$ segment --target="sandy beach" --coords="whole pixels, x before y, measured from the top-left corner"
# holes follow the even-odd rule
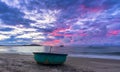
[[[104,59],[86,58],[82,58],[72,57],[68,57],[67,60],[64,65],[52,66],[40,65],[36,64],[36,62],[34,60],[32,55],[27,55],[11,54],[5,54],[1,53],[0,56],[0,72],[119,72],[120,70],[120,60],[116,60]]]

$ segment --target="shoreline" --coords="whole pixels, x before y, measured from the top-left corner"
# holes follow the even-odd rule
[[[98,54],[100,55],[96,54],[98,55],[94,54],[68,54],[69,57],[73,57],[84,58],[92,58],[103,59],[107,59],[116,60],[120,60],[120,56],[116,55],[108,55],[100,54],[102,55]],[[20,54],[20,52],[14,53],[16,52],[11,53],[13,52],[1,52],[0,54],[13,54],[26,55],[33,55],[33,53],[25,53],[21,52]]]
[[[69,57],[73,57],[84,58],[92,58],[103,59],[107,59],[116,60],[120,60],[120,56],[114,55],[101,55],[89,54],[70,54]]]
[[[120,70],[120,60],[104,59],[92,58],[74,57],[68,57],[64,65],[60,66],[50,66],[38,65],[35,61],[33,57],[33,55],[26,55],[14,54],[4,53],[0,53],[0,72],[119,72]]]

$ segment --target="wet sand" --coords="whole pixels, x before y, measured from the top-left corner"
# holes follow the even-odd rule
[[[0,72],[120,72],[120,60],[116,60],[104,59],[86,58],[82,58],[72,57],[68,57],[67,60],[64,65],[51,66],[43,65],[36,64],[36,62],[34,60],[32,55],[27,55],[11,54],[2,54],[1,52],[0,57]]]

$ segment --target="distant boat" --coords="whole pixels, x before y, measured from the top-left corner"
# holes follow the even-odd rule
[[[64,45],[60,45],[60,47],[64,47]]]

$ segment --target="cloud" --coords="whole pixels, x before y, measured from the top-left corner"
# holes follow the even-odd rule
[[[119,33],[120,27],[120,1],[116,0],[99,0],[101,1],[95,0],[91,0],[93,1],[87,0],[68,0],[70,1],[64,0],[40,0],[42,1],[36,0],[11,0],[13,1],[5,0],[0,0],[3,2],[0,2],[0,34],[3,35],[8,35],[10,39],[12,35],[13,37],[13,39],[28,39],[32,42],[39,42],[38,40],[40,40],[40,42],[46,42],[42,44],[50,44],[49,41],[60,43],[67,44],[82,44],[107,43],[113,42],[117,43],[119,40],[118,36],[120,35]]]
[[[4,35],[0,35],[0,41],[3,40],[10,38],[9,36]]]
[[[39,32],[35,32],[38,30],[34,28],[27,28],[22,26],[24,25],[19,25],[15,26],[7,25],[2,24],[0,28],[0,30],[1,28],[0,33],[2,40],[5,39],[3,40],[11,38],[11,36],[14,36],[15,40],[17,38],[24,38],[24,39],[29,37],[32,41],[32,39],[33,37],[37,38],[41,38],[37,35],[43,34]],[[6,30],[6,29],[11,29],[7,31]],[[39,37],[34,37],[36,36],[37,36]],[[6,38],[3,38],[4,37]]]
[[[39,10],[43,13],[38,13],[34,14],[33,12],[31,15],[31,12],[26,13],[25,18],[32,20],[33,20],[37,23],[31,23],[30,26],[33,27],[43,28],[44,30],[44,28],[53,27],[55,26],[54,22],[56,22],[57,18],[57,14],[61,11],[57,10],[49,10],[41,9],[43,10]]]
[[[24,38],[27,39],[25,38],[36,39],[40,39],[45,37],[41,34],[43,33],[37,32],[27,32],[29,33],[24,33],[18,36],[15,37],[18,38]]]
[[[38,29],[30,28],[22,27],[22,25],[13,26],[9,25],[3,25],[5,24],[1,25],[1,29],[5,29],[11,28],[10,29],[12,30],[7,31],[3,31],[1,30],[0,33],[0,34],[4,34],[10,36],[14,35],[13,36],[15,35],[22,34],[26,32],[34,32]]]
[[[29,23],[35,22],[34,21],[27,19],[24,18],[24,16],[25,14],[18,9],[13,7],[11,7],[7,5],[3,2],[0,1],[0,20],[4,23],[9,25],[13,25],[22,24],[26,26],[30,24]]]

